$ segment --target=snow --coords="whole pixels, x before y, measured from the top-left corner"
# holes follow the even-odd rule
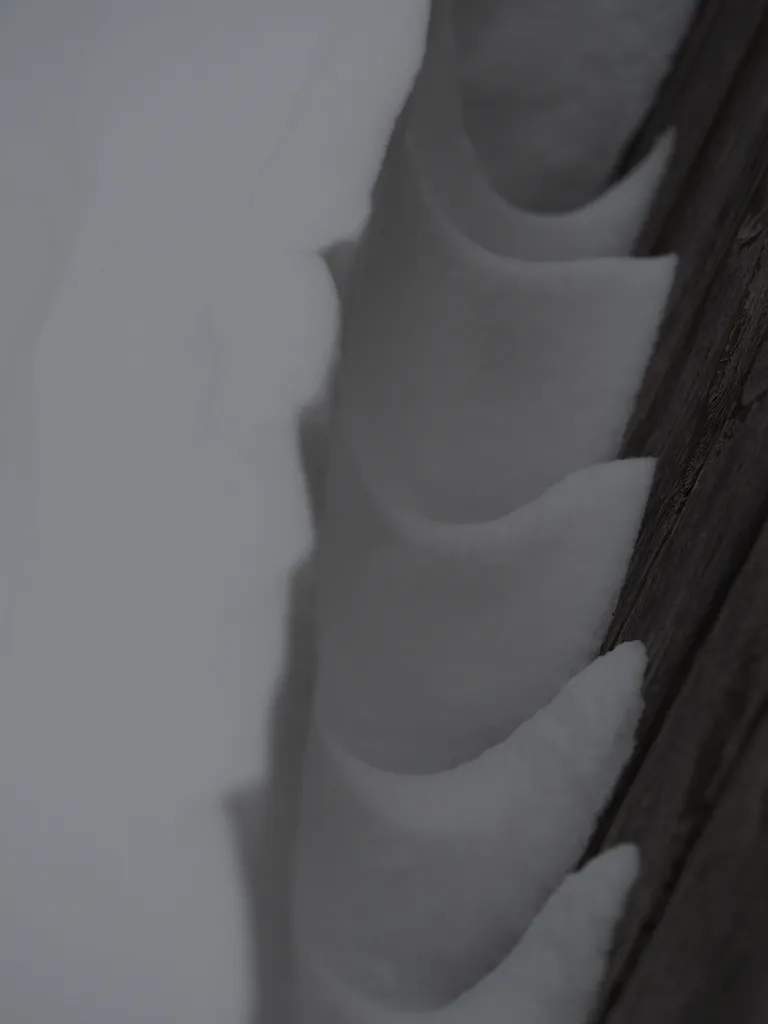
[[[675,256],[593,258],[581,260],[530,262],[479,247],[438,214],[427,183],[405,152],[390,152],[377,192],[377,202],[351,278],[344,336],[349,339],[340,375],[340,407],[351,436],[391,479],[395,463],[412,502],[435,519],[473,520],[498,516],[537,496],[569,472],[615,456],[656,337],[676,265]],[[507,249],[513,245],[517,230],[513,224]]]
[[[313,517],[301,464],[297,418],[323,387],[338,328],[337,298],[321,253],[330,250],[339,284],[346,282],[351,239],[363,223],[387,136],[422,57],[428,0],[5,0],[0,13],[0,775],[0,1019],[8,1024],[243,1024],[289,1024],[284,976],[291,807],[280,799],[296,782],[295,736],[311,650],[291,645],[304,623]],[[557,207],[595,191],[625,134],[619,116],[638,116],[692,0],[649,7],[649,33],[629,33],[606,67],[626,66],[622,89],[570,89],[583,57],[604,57],[618,37],[593,31],[602,6],[589,0],[591,15],[562,34],[577,56],[568,62],[523,2],[518,21],[501,19],[485,40],[468,38],[466,77],[478,113],[502,66],[529,83],[557,66],[554,93],[569,100],[540,125],[537,92],[511,128],[528,145],[519,183],[508,179],[508,134],[499,135],[495,174],[520,199]],[[534,873],[529,905],[512,907],[521,926],[539,907],[574,854],[628,751],[643,657],[627,647],[583,672],[509,741],[462,770],[408,783],[412,813],[426,826],[425,800],[453,824],[453,786],[483,793],[489,830],[497,827],[497,789],[486,779],[504,763],[515,800],[537,802],[518,780],[546,760],[549,809],[517,851],[517,871]],[[581,1024],[597,986],[616,919],[638,868],[633,852],[622,848],[591,863],[556,889],[514,950],[482,983],[428,1019],[496,1024],[511,1018]],[[583,469],[567,487],[586,498],[583,468],[627,411],[673,267],[664,261],[646,265],[630,312],[643,316],[615,409],[591,408],[597,427],[580,448],[574,435],[564,465],[526,463],[522,429],[539,429],[524,407],[520,412],[518,504],[552,487],[551,519],[573,506],[556,481],[566,470]],[[574,254],[624,255],[669,152],[664,142],[637,174],[562,229],[513,213],[526,253],[550,260],[566,234]],[[302,964],[312,1024],[401,1020],[346,989],[307,946]],[[602,608],[623,569],[651,474],[638,461],[633,500],[605,505],[615,521],[614,579],[596,573],[592,605]],[[519,66],[487,59],[522,27],[534,43]],[[611,109],[587,148],[580,103],[602,111],[603,96]],[[637,41],[664,37],[655,61],[628,63]],[[404,806],[391,778],[376,788],[381,814]],[[571,726],[595,739],[582,749],[561,742]],[[621,261],[604,261],[599,291],[609,290]],[[592,701],[612,665],[613,700]],[[494,910],[491,874],[482,912]],[[573,194],[560,188],[563,159]],[[357,763],[349,787],[369,776]],[[499,0],[482,1],[490,23]],[[491,210],[486,189],[474,215]],[[515,262],[513,277],[537,278]],[[616,326],[630,307],[615,303]],[[539,175],[540,154],[555,170]],[[599,246],[588,224],[602,224]],[[640,18],[636,0],[621,9]]]
[[[605,634],[633,550],[653,476],[653,459],[632,459],[593,466],[568,477],[536,500],[491,523],[445,524],[390,513],[391,491],[368,489],[358,466],[337,437],[329,480],[327,528],[322,534],[318,610],[318,712],[349,749],[365,760],[393,771],[430,772],[458,765],[502,740],[547,702],[594,657]]]
[[[340,981],[310,949],[301,950],[301,992],[307,995],[306,1015],[300,1019],[319,1024],[466,1024],[506,1024],[510,1021],[541,1024],[583,1024],[594,1007],[594,998],[605,968],[616,921],[638,873],[638,857],[633,847],[620,846],[593,859],[580,871],[569,876],[547,902],[522,939],[509,956],[478,984],[447,1006],[430,1011],[402,1011],[382,1006],[364,997]]]
[[[269,770],[273,699],[283,665],[291,573],[310,547],[311,529],[295,438],[297,413],[321,386],[338,320],[333,288],[317,250],[358,230],[389,128],[420,60],[426,9],[414,0],[270,0],[139,0],[37,0],[4,5],[0,40],[0,98],[3,340],[0,415],[0,677],[0,1014],[7,1023],[242,1022],[260,1000],[252,975],[250,921],[228,810],[237,793],[263,791]]]
[[[476,8],[469,0],[463,6],[453,0],[433,0],[425,57],[401,124],[407,123],[407,138],[423,176],[427,177],[435,204],[468,239],[494,252],[528,260],[560,260],[629,255],[647,218],[648,210],[669,162],[675,134],[669,129],[634,168],[590,201],[567,211],[544,216],[512,204],[491,185],[487,165],[466,133],[464,103],[466,92],[456,71],[459,57],[456,22]],[[535,147],[530,152],[531,134],[523,129],[515,140],[515,166],[534,176],[541,172]],[[570,102],[573,85],[559,80],[558,73],[570,68],[567,64],[548,69],[544,79],[566,106]],[[537,87],[541,87],[541,75],[531,71],[531,80],[521,94],[514,97],[513,109],[517,110]],[[503,135],[515,121],[508,116],[511,102],[497,112],[495,134]],[[505,66],[519,58],[513,32],[504,40],[509,57]],[[562,153],[561,158],[568,166],[573,159],[589,157],[593,147],[581,147],[574,154]],[[577,52],[586,44],[581,34],[568,40]],[[495,11],[497,17],[508,13],[509,3]],[[497,41],[493,38],[486,44],[495,51]],[[481,69],[484,63],[474,56]],[[514,251],[505,251],[512,242]],[[601,35],[596,45],[604,44]]]
[[[558,214],[509,209],[482,179],[449,88],[431,85],[458,72],[444,37],[430,31],[426,64],[388,149],[371,216],[343,285],[346,306],[317,565],[317,680],[301,807],[294,902],[300,1021],[313,1024],[390,1024],[412,1022],[583,1024],[595,1006],[610,939],[638,867],[634,850],[618,849],[567,880],[632,749],[645,656],[639,643],[594,660],[623,581],[650,488],[654,460],[618,460],[619,449],[676,270],[674,257],[639,259],[629,253],[661,173],[657,153],[644,168],[575,211]],[[564,110],[573,102],[558,67],[529,66],[531,84],[554,89]],[[582,33],[572,43],[582,57],[604,45]],[[521,40],[509,34],[506,52],[511,66],[520,61]],[[518,155],[531,171],[526,131]],[[520,81],[509,106],[529,97]],[[590,68],[572,75],[576,95]],[[586,135],[583,155],[589,166],[594,140]]]
[[[494,184],[512,201],[539,210],[563,210],[584,202],[604,188],[621,151],[641,121],[696,7],[696,0],[520,0],[469,0],[456,4],[467,127]]]
[[[446,1006],[472,987],[521,940],[530,922],[582,853],[596,820],[631,752],[646,658],[642,644],[624,644],[597,660],[566,684],[552,701],[496,746],[448,771],[414,775],[387,773],[353,757],[317,723],[308,749],[297,889],[298,930],[351,985],[385,1004],[423,1010]]]

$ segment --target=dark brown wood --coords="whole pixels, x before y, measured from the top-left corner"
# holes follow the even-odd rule
[[[644,870],[621,929],[611,980],[616,989],[626,988],[619,1002],[623,1009],[611,1022],[647,1019],[627,1015],[637,1004],[635,975],[648,973],[648,964],[657,963],[660,986],[668,971],[658,942],[669,927],[670,915],[683,921],[683,935],[676,940],[676,974],[687,977],[690,990],[708,980],[698,949],[713,957],[733,955],[729,910],[731,897],[736,900],[743,885],[751,886],[756,878],[742,864],[755,853],[762,859],[762,884],[753,890],[756,901],[768,895],[768,598],[768,530],[766,526],[742,570],[637,775],[627,798],[618,809],[605,840],[610,846],[618,838],[639,842],[643,853]],[[680,879],[687,877],[690,857],[717,857],[719,861],[706,893],[687,882],[690,895],[681,902]],[[713,829],[713,821],[738,797],[740,810],[727,812],[731,835]],[[765,755],[761,764],[752,754],[756,741]],[[721,905],[722,921],[711,918],[714,907]],[[760,951],[764,962],[768,956],[768,944]],[[666,1017],[664,1021],[696,1019]],[[705,941],[705,922],[711,927]],[[768,916],[763,923],[768,936]]]
[[[757,1024],[768,1019],[768,525],[768,0],[706,0],[629,158],[645,147],[662,125],[675,124],[679,134],[675,162],[645,235],[645,250],[679,252],[681,268],[664,327],[626,437],[625,453],[658,455],[657,478],[638,546],[606,646],[623,639],[642,638],[649,648],[647,703],[636,755],[589,851],[627,839],[640,843],[645,868],[620,931],[599,1020],[609,1024]]]
[[[685,866],[650,942],[607,1017],[611,1024],[689,1024],[765,1024],[768,994],[768,871],[768,725],[764,712],[741,748],[708,822],[687,858]],[[693,794],[694,804],[704,799],[703,790]]]
[[[768,213],[768,20],[764,15],[754,32],[743,40],[743,57],[722,106],[712,113],[705,143],[696,147],[696,171],[687,175],[665,220],[655,227],[662,247],[680,253],[680,271],[663,333],[648,372],[626,442],[627,454],[654,454],[660,458],[655,490],[609,642],[631,635],[648,640],[651,656],[648,725],[663,700],[670,677],[677,677],[701,630],[706,630],[729,582],[753,542],[768,502],[768,473],[753,472],[744,481],[731,454],[722,457],[724,447],[735,450],[747,461],[754,457],[747,435],[762,445],[762,397],[748,381],[761,349],[764,331],[765,237],[761,222]],[[677,94],[674,103],[662,103],[673,123],[685,124],[703,98],[693,86],[691,98]],[[703,45],[700,75],[706,75],[712,53]],[[680,163],[691,162],[681,140]],[[696,85],[696,66],[689,70]]]

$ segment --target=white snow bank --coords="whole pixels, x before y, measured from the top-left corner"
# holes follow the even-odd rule
[[[336,329],[336,300],[315,249],[357,229],[389,129],[421,57],[426,4],[412,0],[219,0],[40,0],[4,6],[0,19],[0,206],[3,332],[0,356],[0,677],[0,1018],[67,1024],[242,1023],[253,996],[243,894],[223,805],[234,789],[262,781],[267,768],[268,713],[283,656],[289,574],[309,545],[310,528],[294,440],[296,414],[321,381]]]

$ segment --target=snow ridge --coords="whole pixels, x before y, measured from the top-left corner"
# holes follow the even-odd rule
[[[638,869],[636,850],[617,847],[569,875],[633,748],[645,662],[643,644],[627,643],[596,659],[634,546],[653,477],[653,459],[617,460],[620,442],[650,355],[675,272],[675,257],[636,258],[630,254],[673,148],[670,134],[626,177],[574,211],[538,214],[511,204],[493,188],[464,130],[452,4],[435,2],[424,64],[387,149],[370,216],[345,284],[342,350],[333,408],[318,563],[316,695],[306,760],[294,893],[300,1024],[503,1024],[582,1024],[594,1005],[613,930]]]

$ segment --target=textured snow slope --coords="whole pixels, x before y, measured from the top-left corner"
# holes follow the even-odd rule
[[[517,203],[539,209],[564,209],[590,199],[604,186],[619,153],[643,116],[697,5],[694,0],[456,0],[462,55],[467,125],[496,186]]]
[[[24,0],[0,11],[0,193],[2,336],[0,352],[0,902],[0,1018],[8,1024],[172,1024],[243,1022],[253,997],[245,900],[224,805],[234,790],[258,782],[266,771],[269,706],[282,663],[289,574],[309,546],[310,528],[295,445],[295,415],[321,381],[336,327],[335,297],[316,249],[357,229],[392,120],[420,60],[426,9],[414,0]]]
[[[3,0],[0,8],[0,999],[2,1024],[241,1024],[260,995],[254,989],[249,912],[226,806],[234,793],[264,784],[268,771],[272,700],[282,665],[290,574],[309,546],[311,532],[295,442],[295,416],[322,380],[336,329],[336,301],[316,250],[357,231],[390,125],[421,57],[427,0]],[[552,952],[540,947],[547,928],[530,934],[512,969],[520,1012],[546,988]],[[569,888],[548,913],[566,929],[580,927],[568,904]],[[575,986],[590,988],[593,950],[586,949],[580,975]],[[631,873],[620,857],[616,880],[616,905]],[[566,986],[552,997],[581,1012]],[[594,883],[587,872],[574,893]]]
[[[444,45],[452,0],[436,1],[425,66],[388,149],[371,216],[346,282],[342,350],[329,436],[327,486],[318,549],[316,689],[298,843],[295,910],[300,1020],[309,1024],[390,1024],[421,1021],[484,1024],[583,1024],[595,1006],[607,947],[636,868],[634,852],[618,849],[559,884],[581,851],[632,747],[644,661],[642,645],[626,645],[593,662],[626,569],[651,481],[652,461],[615,459],[671,285],[675,261],[629,256],[641,214],[635,176],[604,192],[581,211],[538,215],[508,206],[494,224],[487,211],[504,203],[485,182],[455,112],[453,47]],[[566,107],[572,99],[557,68],[531,68],[532,85],[554,87]],[[525,40],[509,36],[508,57],[513,65]],[[578,34],[565,45],[581,50],[588,40]],[[600,115],[587,98],[581,116]],[[654,190],[641,183],[646,210]],[[529,156],[523,132],[519,156]]]

